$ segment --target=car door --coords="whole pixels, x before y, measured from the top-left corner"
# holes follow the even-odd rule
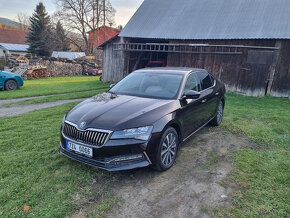
[[[4,79],[2,73],[2,71],[0,71],[0,88],[3,88],[4,84]]]
[[[201,97],[197,99],[181,99],[180,101],[181,105],[180,116],[180,121],[182,125],[184,137],[185,138],[200,127],[202,124],[202,119],[204,111]],[[195,72],[189,74],[186,80],[185,85],[183,90],[183,94],[190,90],[198,91],[198,93],[201,89],[201,85],[199,81],[200,81]]]
[[[215,116],[217,105],[219,100],[218,95],[218,93],[215,93],[215,85],[216,83],[214,79],[207,71],[203,70],[197,72],[197,75],[200,81],[201,87],[201,94],[200,98],[202,99],[201,102],[203,105],[204,112],[203,114],[203,118],[202,118],[204,123],[208,122],[213,116]]]

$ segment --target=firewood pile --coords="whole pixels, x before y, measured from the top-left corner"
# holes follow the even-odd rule
[[[35,66],[22,66],[14,67],[11,72],[15,73],[22,77],[24,79],[42,78],[46,77],[48,76],[46,67],[44,66],[39,65]]]
[[[25,66],[29,65],[29,59],[25,57],[20,56],[16,57],[14,56],[10,56],[8,59],[8,63],[10,67]]]
[[[44,78],[48,76],[47,72],[47,68],[36,68],[28,70],[27,70],[25,74],[26,74],[27,79],[40,78]]]
[[[19,75],[24,79],[40,78],[45,77],[65,76],[86,75],[97,75],[101,73],[101,69],[97,64],[93,62],[89,62],[88,60],[84,59],[69,60],[65,59],[48,57],[46,58],[29,57],[31,58],[23,57],[10,57],[9,66],[8,70],[15,73]]]
[[[43,60],[45,61],[40,61],[41,65],[46,66],[48,76],[52,77],[59,76],[69,76],[82,75],[83,73],[83,68],[81,64],[72,63],[68,63],[56,61],[51,61]]]

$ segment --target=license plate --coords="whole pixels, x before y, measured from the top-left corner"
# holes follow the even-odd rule
[[[89,157],[93,157],[93,152],[92,148],[91,148],[77,144],[70,142],[71,141],[66,141],[66,148],[69,150],[71,150],[81,154],[83,154]]]

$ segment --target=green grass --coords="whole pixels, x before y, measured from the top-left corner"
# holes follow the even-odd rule
[[[65,217],[66,215],[73,214],[82,203],[82,199],[74,200],[75,194],[85,195],[90,192],[92,182],[96,175],[100,175],[104,172],[73,161],[59,154],[59,130],[61,121],[63,116],[75,103],[64,105],[32,112],[28,113],[24,115],[7,118],[0,118],[0,147],[1,151],[0,156],[0,217],[23,217],[27,216],[42,217]],[[23,205],[28,205],[32,208],[28,211],[23,211]],[[100,205],[98,210],[103,210],[104,202],[100,201]]]
[[[64,105],[32,112],[23,115],[0,119],[0,217],[64,217],[76,213],[78,209],[84,205],[93,205],[89,212],[94,217],[100,216],[113,207],[116,198],[108,193],[108,189],[103,187],[109,186],[115,174],[111,174],[76,162],[64,157],[58,153],[59,145],[59,130],[62,117],[66,112],[77,103],[72,103]],[[231,180],[239,185],[239,190],[233,194],[233,205],[223,208],[218,208],[215,215],[241,217],[285,217],[289,215],[289,179],[290,115],[290,100],[286,99],[267,97],[260,99],[229,94],[226,103],[225,118],[222,126],[237,134],[245,135],[260,146],[238,150],[234,157],[235,169],[231,176]],[[209,152],[207,156],[211,164],[215,162],[215,155]],[[30,205],[31,209],[25,212],[23,210],[23,205]],[[105,181],[107,185],[101,186],[100,181]],[[100,178],[98,183],[93,183],[96,178]]]
[[[99,81],[99,77],[85,76],[75,76],[73,77],[60,77],[48,78],[29,80],[24,80],[24,86],[14,91],[0,91],[0,99],[7,99],[37,96],[48,95],[66,93],[70,93],[78,91],[91,91],[97,88],[106,88],[110,85],[107,83],[103,83]]]
[[[290,184],[290,106],[290,100],[286,99],[269,97],[262,98],[246,97],[233,94],[229,94],[226,103],[225,116],[223,126],[234,133],[245,135],[250,139],[259,145],[251,149],[242,149],[238,151],[234,158],[236,168],[231,176],[232,181],[238,184],[241,189],[234,194],[234,201],[232,206],[218,210],[218,212],[221,216],[250,217],[259,217],[263,216],[276,217],[289,217],[290,209],[290,194],[289,190]]]
[[[8,106],[15,105],[31,104],[40,103],[51,102],[61,100],[78,99],[83,98],[87,98],[98,94],[104,92],[108,90],[108,88],[100,88],[102,89],[97,89],[89,91],[85,91],[77,92],[66,94],[57,95],[42,97],[34,99],[25,100],[13,103],[9,103],[2,105],[6,107]]]
[[[204,167],[208,169],[216,163],[217,163],[217,155],[212,151],[207,151],[206,156],[206,164],[205,162]]]

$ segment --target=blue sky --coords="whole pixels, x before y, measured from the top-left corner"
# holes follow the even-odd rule
[[[4,17],[15,20],[18,12],[26,13],[27,15],[31,15],[36,5],[41,0],[0,0],[0,17]],[[117,12],[116,15],[116,23],[117,25],[121,24],[124,26],[135,12],[140,5],[142,4],[143,0],[111,0],[112,5],[113,5]],[[42,0],[42,1],[46,7],[48,13],[52,14],[56,9],[56,7],[55,0]]]

